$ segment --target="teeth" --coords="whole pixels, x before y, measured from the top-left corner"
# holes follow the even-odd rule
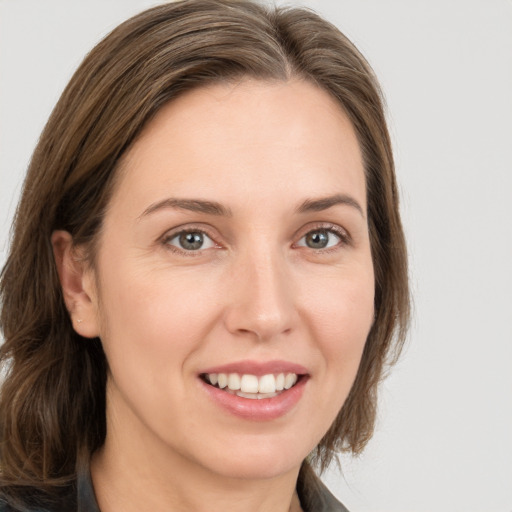
[[[259,383],[258,389],[259,393],[274,393],[276,390],[276,383],[274,375],[270,374],[266,375],[265,375],[260,378]]]
[[[223,389],[227,387],[230,391],[235,391],[237,395],[247,398],[269,398],[277,395],[277,392],[289,389],[296,383],[298,379],[297,374],[291,373],[267,374],[258,378],[256,375],[232,373],[228,374],[224,373],[212,373],[206,375],[207,380],[213,385]]]
[[[228,377],[228,388],[231,390],[235,390],[235,391],[240,389],[241,380],[239,375],[235,373],[231,373]]]
[[[226,387],[228,382],[227,375],[222,373],[218,374],[218,387],[222,389]],[[215,375],[214,373],[213,375]]]
[[[236,392],[236,395],[244,398],[255,399],[271,398],[279,395],[277,394],[279,393],[264,393],[266,394],[258,393],[245,393],[241,391],[237,391],[239,392]]]
[[[244,374],[241,379],[241,383],[240,388],[242,392],[247,393],[257,393],[259,388],[258,378],[253,375]]]
[[[292,373],[288,373],[285,378],[284,387],[285,389],[289,389],[296,383],[297,379],[297,375]]]

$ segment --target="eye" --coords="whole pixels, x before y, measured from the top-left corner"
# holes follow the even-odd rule
[[[342,241],[342,237],[334,232],[333,230],[327,229],[316,229],[309,232],[303,237],[298,241],[297,246],[307,247],[315,250],[331,248],[336,246]]]
[[[194,231],[183,231],[176,234],[167,239],[165,243],[182,250],[191,252],[194,251],[198,251],[208,249],[216,246],[212,239],[202,231],[196,230]]]

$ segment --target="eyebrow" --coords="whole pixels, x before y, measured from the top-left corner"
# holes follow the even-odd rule
[[[197,199],[189,199],[167,198],[152,204],[139,216],[138,220],[160,210],[169,208],[178,209],[218,216],[232,217],[232,213],[230,209],[217,202]],[[365,218],[364,211],[358,202],[350,196],[343,194],[336,194],[336,195],[315,199],[307,199],[299,205],[295,212],[300,213],[317,212],[326,210],[337,205],[347,205],[354,208]]]
[[[195,199],[167,198],[152,204],[137,218],[140,220],[144,217],[162,209],[172,208],[175,209],[180,209],[217,216],[232,216],[232,211],[217,202]]]
[[[337,205],[347,205],[353,207],[360,213],[363,218],[365,218],[365,214],[362,207],[353,197],[343,194],[337,194],[331,196],[315,199],[306,199],[297,209],[297,213],[317,212],[326,210]]]

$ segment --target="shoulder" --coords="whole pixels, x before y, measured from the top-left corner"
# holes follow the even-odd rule
[[[345,506],[335,498],[333,494],[329,490],[319,479],[316,485],[316,490],[315,503],[314,508],[310,509],[310,512],[349,512]]]
[[[347,508],[335,498],[325,485],[309,466],[303,466],[297,486],[297,489],[304,512],[348,512]]]
[[[34,507],[36,508],[31,507],[29,508],[21,506],[14,506],[10,504],[6,501],[0,498],[0,512],[54,512],[45,508]]]
[[[54,507],[38,504],[40,501],[34,501],[30,504],[21,502],[16,499],[12,500],[4,496],[0,496],[0,512],[71,512],[77,509],[74,507],[70,507],[67,505],[73,505],[67,500]]]
[[[4,497],[0,497],[0,512],[17,512],[18,509],[11,506],[8,502]]]

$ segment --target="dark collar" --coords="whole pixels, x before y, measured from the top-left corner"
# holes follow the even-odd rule
[[[87,467],[87,471],[85,471],[77,477],[77,503],[76,512],[100,512],[94,492],[89,469]]]
[[[308,463],[304,462],[301,468],[297,484],[297,492],[304,512],[348,512],[344,505],[335,498]]]

